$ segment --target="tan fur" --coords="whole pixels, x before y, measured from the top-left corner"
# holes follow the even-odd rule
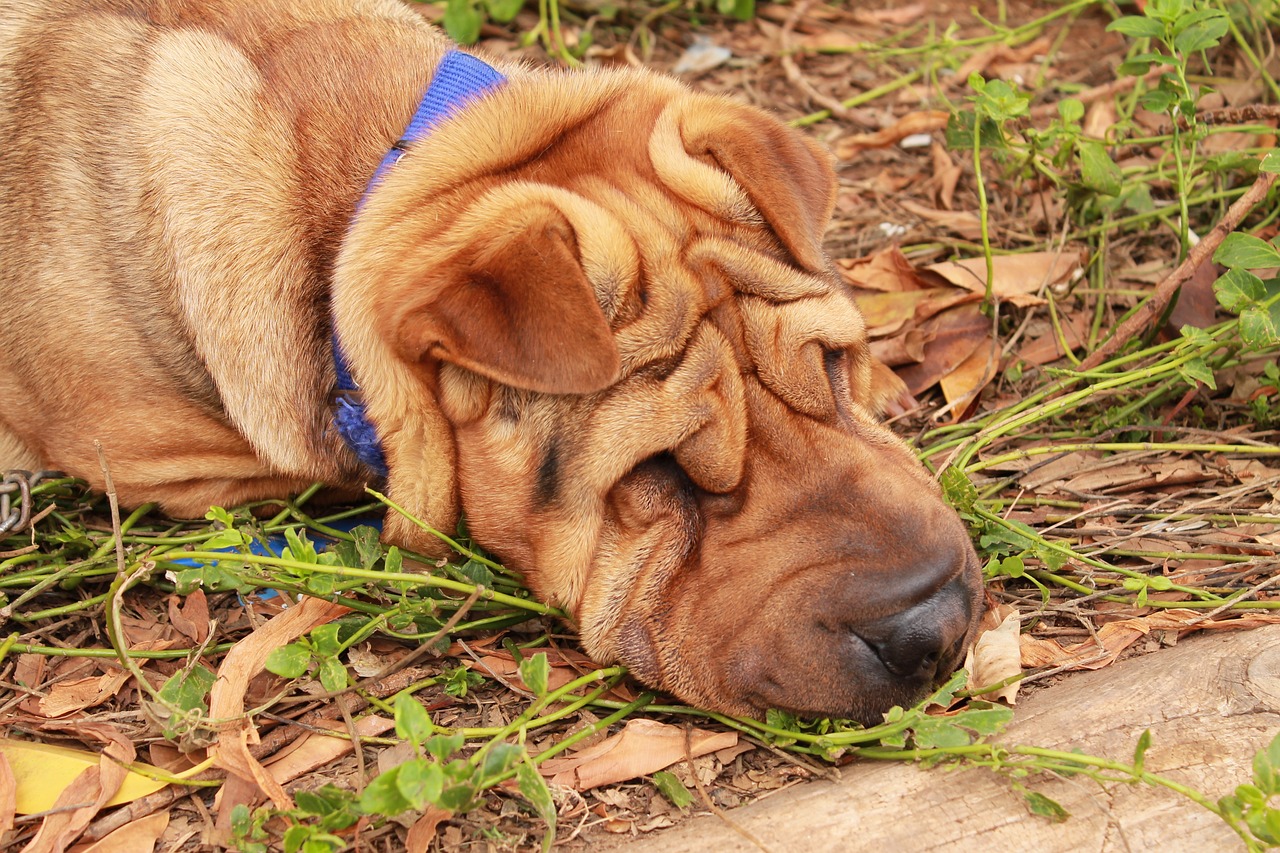
[[[0,467],[50,465],[101,484],[92,442],[102,441],[123,502],[157,501],[175,515],[295,491],[318,479],[355,494],[370,478],[331,428],[331,317],[387,452],[390,497],[436,529],[451,530],[463,512],[476,539],[525,573],[538,594],[569,609],[593,658],[626,661],[642,679],[708,707],[747,714],[772,706],[870,719],[954,663],[977,618],[980,577],[965,532],[909,451],[874,419],[892,383],[875,392],[863,320],[821,249],[834,198],[832,169],[820,148],[761,112],[636,70],[559,74],[502,66],[509,81],[412,146],[355,215],[356,201],[386,148],[399,136],[449,43],[391,0],[278,0],[23,2],[0,13],[0,440]],[[385,522],[387,539],[434,554],[439,543],[395,515]],[[900,663],[893,650],[934,644],[937,663]]]

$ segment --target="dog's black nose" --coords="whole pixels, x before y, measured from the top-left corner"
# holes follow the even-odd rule
[[[953,666],[972,620],[973,598],[962,579],[957,577],[924,601],[903,611],[859,627],[856,634],[872,649],[888,671],[898,678],[917,683],[930,683],[938,677],[942,668]]]

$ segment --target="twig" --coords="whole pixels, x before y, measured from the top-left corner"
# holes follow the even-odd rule
[[[1228,233],[1233,231],[1256,204],[1263,200],[1277,178],[1277,173],[1263,172],[1245,194],[1234,202],[1223,217],[1198,244],[1194,246],[1183,263],[1158,284],[1150,300],[1120,325],[1102,345],[1082,362],[1079,369],[1083,372],[1095,368],[1131,340],[1150,328],[1163,311],[1183,283],[1205,262],[1209,259]]]
[[[803,75],[793,57],[790,45],[790,36],[799,20],[806,14],[814,0],[800,0],[788,16],[781,29],[780,36],[780,58],[785,75],[789,82],[798,87],[812,100],[829,110],[831,115],[843,119],[849,118],[849,110],[837,99],[819,92]]]
[[[764,853],[770,853],[770,849],[759,839],[744,827],[728,817],[721,809],[712,802],[706,789],[699,778],[692,754],[691,747],[692,727],[686,723],[684,730],[684,742],[685,760],[690,772],[690,776],[703,803],[708,809],[712,813],[734,831]]]

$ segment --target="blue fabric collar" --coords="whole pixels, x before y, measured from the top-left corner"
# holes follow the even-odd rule
[[[358,212],[389,169],[393,167],[410,145],[426,137],[442,121],[453,114],[468,102],[505,82],[506,77],[476,57],[452,49],[442,59],[425,95],[401,139],[390,148],[370,180],[357,206]],[[375,428],[368,419],[366,406],[340,346],[336,326],[333,335],[333,354],[336,373],[333,420],[338,431],[347,445],[365,465],[382,477],[387,475],[385,456]]]

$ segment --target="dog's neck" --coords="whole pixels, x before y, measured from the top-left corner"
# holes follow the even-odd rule
[[[505,82],[505,77],[482,60],[453,49],[443,57],[419,106],[401,138],[387,151],[357,204],[356,215],[385,176],[410,146],[428,136],[435,126],[473,99]],[[360,461],[380,476],[387,474],[385,457],[375,428],[368,418],[366,407],[340,344],[339,334],[335,325],[333,336],[333,354],[336,377],[333,418],[338,432]]]

